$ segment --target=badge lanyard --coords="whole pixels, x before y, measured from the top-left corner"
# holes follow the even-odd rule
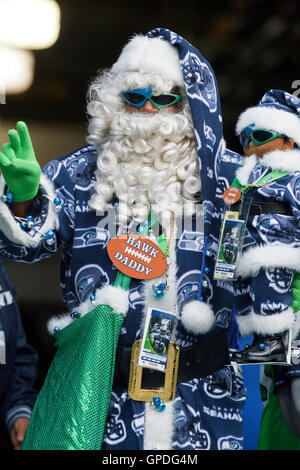
[[[146,237],[158,222],[158,216],[151,211],[146,222],[138,234],[121,235],[110,240],[107,247],[109,256],[114,265],[119,269],[114,285],[128,290],[132,278],[147,280],[158,278],[165,274],[166,281],[153,286],[155,306],[148,306],[146,316],[143,338],[135,341],[132,347],[128,391],[130,397],[135,400],[152,402],[154,398],[161,403],[170,401],[175,398],[179,358],[179,347],[172,339],[172,331],[174,330],[177,316],[174,312],[163,310],[159,305],[159,298],[164,295],[164,291],[168,292],[168,261],[171,242],[174,236],[175,224],[174,216],[168,240],[163,234],[157,238],[156,243]],[[164,386],[159,389],[143,389],[142,384],[143,368],[153,369],[164,373]]]
[[[231,186],[224,192],[223,197],[225,204],[230,205],[234,204],[240,200],[242,193],[245,193],[253,189],[265,186],[270,184],[278,179],[283,177],[291,173],[287,171],[283,172],[277,170],[273,170],[273,171],[269,173],[261,178],[256,183],[250,184],[242,184],[238,178],[235,178]]]
[[[238,257],[242,250],[243,240],[251,202],[251,200],[245,202],[244,198],[244,194],[256,188],[266,186],[279,179],[289,174],[289,172],[283,172],[275,170],[260,178],[256,183],[243,185],[238,178],[235,178],[232,184],[223,194],[223,200],[227,206],[232,206],[239,202],[238,209],[234,210],[226,210],[225,213],[220,235],[217,258],[215,265],[214,278],[229,281],[237,280],[236,265]]]

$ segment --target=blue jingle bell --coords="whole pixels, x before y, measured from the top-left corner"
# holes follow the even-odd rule
[[[7,192],[6,194],[1,196],[2,201],[5,202],[9,203],[9,204],[13,202],[14,200],[14,196],[11,192]]]
[[[164,402],[157,396],[153,396],[153,403],[154,405],[158,412],[159,410],[160,412],[165,410],[166,406]]]
[[[147,220],[143,222],[138,224],[136,228],[136,230],[138,233],[142,232],[145,227],[147,226],[148,222],[148,220]]]
[[[93,302],[95,301],[96,297],[96,295],[95,294],[91,294],[90,297],[90,301]]]
[[[71,318],[76,319],[81,317],[79,316],[81,316],[79,312],[75,311],[70,314]]]
[[[53,231],[52,230],[48,230],[46,233],[45,240],[46,240],[46,244],[49,246],[53,245],[55,241],[54,239],[55,235]]]
[[[153,293],[154,297],[156,298],[160,298],[164,297],[164,292],[166,288],[166,284],[165,283],[161,283],[157,284],[157,283],[152,285]]]
[[[55,205],[55,211],[58,212],[62,209],[64,205],[60,198],[59,197],[55,197],[54,201],[53,201]]]
[[[155,289],[154,293],[154,297],[157,298],[163,298],[164,296],[164,291],[157,289]]]
[[[34,225],[33,219],[32,216],[28,215],[29,216],[26,216],[25,220],[27,224],[28,229],[31,229]]]
[[[264,343],[260,343],[259,345],[259,349],[262,351],[265,350],[265,344]]]
[[[54,327],[54,332],[56,333],[60,331],[60,328],[57,326]]]
[[[70,317],[74,319],[75,320],[77,319],[75,318],[80,318],[80,313],[78,312],[72,312],[71,314],[70,312]]]

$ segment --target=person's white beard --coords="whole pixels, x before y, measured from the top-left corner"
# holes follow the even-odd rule
[[[99,213],[105,211],[114,194],[119,198],[117,218],[117,223],[124,227],[132,220],[138,223],[146,220],[150,207],[160,215],[162,225],[169,224],[173,214],[177,217],[184,209],[185,215],[190,215],[195,212],[195,195],[201,190],[200,175],[192,119],[188,110],[173,114],[162,111],[152,114],[115,112],[108,132],[100,150],[97,163],[98,167],[94,189],[89,205]]]

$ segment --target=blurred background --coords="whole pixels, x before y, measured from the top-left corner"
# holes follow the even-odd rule
[[[156,27],[164,27],[175,31],[196,46],[213,67],[218,81],[222,104],[225,138],[229,148],[240,152],[239,144],[234,134],[234,126],[239,114],[247,107],[255,105],[266,91],[271,88],[283,89],[300,97],[299,47],[300,43],[300,3],[296,0],[273,1],[245,0],[231,0],[202,2],[189,0],[182,1],[154,0],[143,5],[140,1],[103,0],[0,0],[0,145],[7,141],[7,132],[19,120],[25,120],[29,127],[38,159],[42,165],[85,144],[87,118],[85,107],[88,84],[100,68],[110,67],[117,58],[123,46],[134,33],[144,33]],[[38,348],[40,355],[40,367],[37,387],[41,386],[48,366],[54,354],[54,346],[44,327],[48,316],[64,310],[59,285],[59,255],[32,265],[17,264],[4,260],[10,277],[18,294],[20,307],[29,342]]]

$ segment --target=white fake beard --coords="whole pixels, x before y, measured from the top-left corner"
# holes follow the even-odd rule
[[[201,189],[200,175],[192,119],[188,109],[174,114],[163,111],[153,114],[118,112],[114,114],[110,127],[99,153],[97,162],[96,181],[89,205],[98,212],[104,212],[115,193],[119,200],[117,218],[119,224],[124,228],[131,220],[138,223],[146,220],[150,207],[159,215],[163,226],[169,225],[173,215],[177,216],[181,214],[184,207],[184,215],[189,216],[195,212],[195,196]]]

